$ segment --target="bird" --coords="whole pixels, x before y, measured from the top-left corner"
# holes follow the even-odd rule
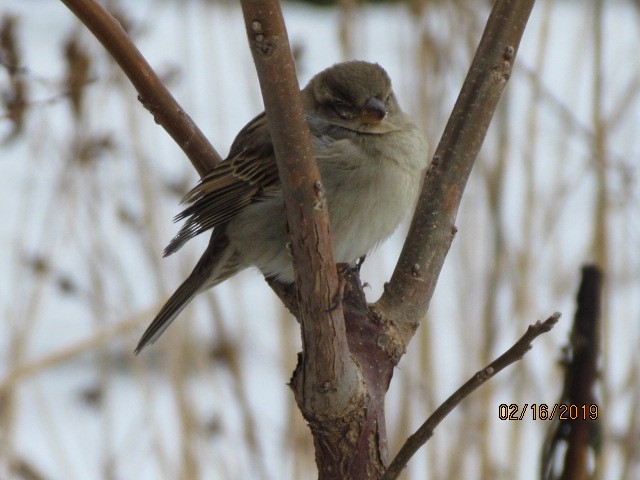
[[[427,141],[410,116],[401,110],[386,71],[376,63],[355,60],[335,64],[316,74],[301,91],[301,95],[315,155],[326,195],[335,262],[352,264],[372,250],[392,234],[415,202],[427,162]],[[208,246],[188,277],[165,303],[142,336],[135,350],[136,354],[157,339],[196,295],[219,284],[244,269],[253,266],[265,276],[287,283],[294,283],[292,259],[287,245],[289,239],[281,185],[265,112],[251,120],[237,135],[226,159],[215,166],[182,200],[187,206],[174,220],[187,219],[163,252],[165,256],[173,254],[193,237],[213,229]]]

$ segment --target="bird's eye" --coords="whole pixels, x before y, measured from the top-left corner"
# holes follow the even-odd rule
[[[388,105],[391,99],[392,95],[390,94],[389,93],[385,99],[385,104],[387,104]]]
[[[346,120],[351,119],[355,116],[352,108],[346,103],[342,101],[335,101],[331,104],[333,109],[337,115]]]

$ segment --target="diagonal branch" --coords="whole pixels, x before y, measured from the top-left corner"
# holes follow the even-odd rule
[[[220,156],[197,126],[182,108],[163,84],[157,75],[132,42],[118,21],[94,0],[61,0],[82,22],[94,35],[117,62],[139,93],[139,99],[146,109],[152,113],[155,121],[165,129],[187,156],[201,177],[210,171],[215,164],[221,161]]]
[[[406,242],[393,275],[382,296],[372,307],[382,319],[392,319],[400,329],[401,343],[405,347],[427,310],[444,261],[456,232],[455,221],[462,194],[498,101],[508,81],[522,35],[535,0],[497,0],[490,15],[478,48],[450,118],[427,173]]]
[[[557,311],[543,322],[539,321],[529,327],[523,336],[509,349],[489,365],[478,372],[455,392],[442,404],[436,410],[413,435],[409,437],[388,468],[381,480],[392,480],[397,478],[405,467],[410,459],[417,451],[423,445],[431,438],[434,430],[445,417],[468,396],[479,387],[503,369],[521,359],[531,348],[532,341],[540,335],[550,331],[558,321],[561,315]]]

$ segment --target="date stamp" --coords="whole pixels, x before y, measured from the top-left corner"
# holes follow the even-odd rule
[[[526,403],[522,405],[516,404],[503,404],[498,405],[498,416],[500,420],[522,421],[530,415],[533,420],[553,420],[556,418],[561,421],[574,420],[597,420],[599,411],[598,404],[586,404],[580,405],[559,403],[551,405],[542,403],[536,404],[537,403],[530,404]]]

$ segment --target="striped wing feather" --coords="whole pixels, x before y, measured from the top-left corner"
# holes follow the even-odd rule
[[[165,249],[165,256],[172,254],[179,249],[189,240],[199,234],[226,223],[234,217],[246,206],[256,201],[264,194],[279,188],[279,181],[275,157],[264,113],[261,113],[242,129],[234,141],[227,159],[215,166],[211,173],[205,176],[184,198],[182,202],[190,205],[174,219],[177,220],[188,219]]]

